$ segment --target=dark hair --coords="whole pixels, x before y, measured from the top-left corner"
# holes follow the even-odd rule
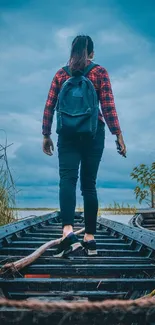
[[[93,52],[94,46],[92,39],[88,36],[83,35],[79,35],[73,40],[72,45],[70,57],[69,64],[72,75],[76,75],[81,74],[85,67],[87,62],[87,56],[88,56]]]

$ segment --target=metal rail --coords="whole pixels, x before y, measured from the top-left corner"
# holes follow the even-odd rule
[[[129,222],[129,226],[130,225],[141,229],[150,230],[148,231],[154,233],[155,229],[155,209],[141,209],[137,211],[137,212]]]
[[[98,218],[96,239],[99,257],[85,257],[83,250],[80,256],[74,256],[64,259],[53,258],[56,247],[46,250],[44,254],[33,263],[26,267],[16,274],[14,278],[0,278],[0,288],[4,296],[9,299],[17,299],[17,300],[34,298],[43,299],[50,301],[102,301],[108,299],[136,299],[152,291],[155,287],[155,237],[152,232],[147,232],[142,229],[136,228],[106,219],[102,216]],[[46,215],[17,222],[0,228],[0,267],[7,261],[15,261],[28,255],[47,241],[61,237],[61,220],[59,212],[55,212]],[[83,217],[82,213],[76,213],[75,220],[75,231],[84,226]],[[82,235],[78,236],[82,239]]]

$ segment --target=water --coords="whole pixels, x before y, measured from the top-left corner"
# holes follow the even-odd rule
[[[17,215],[19,219],[25,218],[31,216],[31,217],[44,215],[45,214],[51,213],[54,211],[52,210],[47,210],[49,211],[43,210],[28,210],[30,211],[23,210],[19,210],[21,211],[17,211]],[[122,222],[120,223],[128,224],[129,221],[132,217],[132,215],[111,215],[110,213],[106,213],[105,215],[104,213],[105,218],[115,221]]]
[[[124,224],[128,224],[130,219],[134,216],[132,215],[115,215],[107,214],[102,216],[105,217],[107,219],[123,223]]]
[[[26,218],[29,217],[41,216],[46,214],[51,213],[54,211],[52,210],[47,210],[49,211],[45,210],[21,210],[16,212],[17,214],[17,218],[20,219]]]

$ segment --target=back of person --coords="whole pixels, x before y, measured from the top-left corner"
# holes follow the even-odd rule
[[[87,76],[91,70],[93,70],[97,65],[92,62],[88,64],[84,67],[83,71],[76,72],[77,75],[72,76],[72,72],[69,66],[63,67],[63,70],[71,77],[60,85],[60,90],[56,107],[57,115],[57,128],[56,132],[59,134],[68,135],[72,136],[76,135],[89,138],[90,137],[95,137],[97,129],[98,123],[99,102],[96,90],[92,82]]]
[[[108,73],[107,73],[106,69],[101,66],[102,65],[97,64],[90,72],[88,72],[87,76],[93,84],[95,89],[96,89],[97,95],[99,100],[103,100],[100,97],[101,88],[103,87],[103,82],[105,82],[107,77],[108,80],[106,81],[109,81]],[[58,82],[58,86],[60,90],[63,84],[66,80],[70,79],[70,75],[62,68],[59,69],[61,70],[58,70],[55,76],[55,77]],[[90,60],[87,60],[86,65],[87,66],[88,66],[94,61]],[[108,90],[107,91],[108,93]]]
[[[70,85],[67,87],[68,82],[65,81],[70,81],[72,75],[66,71],[68,67],[64,67],[57,72],[56,76],[59,81],[59,88],[61,92],[66,93],[63,95],[59,93],[59,99],[61,98],[60,104],[58,99],[58,105],[57,114],[57,132],[58,134],[64,130],[68,131],[72,130],[71,125],[75,132],[82,133],[82,126],[83,130],[87,131],[88,127],[88,123],[91,124],[95,124],[91,126],[93,127],[92,134],[96,132],[97,124],[97,115],[99,116],[100,120],[104,121],[103,120],[101,112],[99,109],[99,103],[102,99],[100,95],[100,91],[102,84],[98,80],[106,78],[106,73],[105,69],[98,65],[93,63],[89,60],[87,60],[85,69],[84,70],[84,76],[86,81],[90,79],[90,86],[92,85],[91,90],[88,84],[82,86],[85,90],[84,94],[81,94],[81,96],[90,97],[90,101],[87,97],[87,102],[89,101],[88,105],[85,105],[85,111],[88,110],[89,106],[92,107],[92,112],[81,115],[84,111],[83,107],[79,107],[79,117],[78,114],[78,103],[82,105],[82,100],[80,101],[78,97],[74,104],[75,96],[71,96],[70,100],[72,105],[68,110],[65,106],[65,96],[66,95],[66,103],[70,95],[70,91],[69,93],[68,90]],[[58,108],[62,106],[61,101],[64,104],[62,109]],[[72,88],[75,88],[71,79]],[[80,84],[74,92],[80,88]],[[61,116],[61,121],[59,121],[59,116]],[[91,91],[91,96],[89,95],[89,91]],[[65,108],[67,113],[69,113],[65,115]],[[76,114],[76,118],[74,115],[74,110]],[[65,84],[65,88],[61,86]],[[94,101],[96,105],[92,105]],[[75,83],[77,78],[75,76]],[[79,78],[79,85],[81,81]],[[63,123],[63,117],[64,119],[64,126]],[[71,118],[69,112],[71,112]],[[68,91],[68,96],[66,94]],[[94,95],[95,92],[96,98]],[[62,111],[62,114],[59,112]],[[68,127],[70,124],[70,128]],[[79,96],[79,91],[78,94]]]
[[[97,115],[93,117],[97,120],[95,131],[92,137],[85,136],[89,124],[91,125],[92,119],[86,124],[83,118],[78,125],[77,118],[81,114],[75,114],[74,97],[69,111],[66,111],[66,105],[64,105],[65,109],[62,109],[63,103],[63,99],[61,102],[61,95],[67,81],[78,80],[78,76],[83,76],[85,70],[91,64],[94,54],[94,46],[90,37],[80,35],[73,40],[72,45],[70,59],[66,68],[61,68],[56,74],[53,79],[44,110],[43,125],[43,133],[44,137],[43,146],[43,151],[50,156],[55,147],[50,136],[55,107],[57,111],[57,125],[58,141],[57,143],[58,149],[60,185],[59,194],[61,219],[62,217],[63,238],[54,257],[62,257],[73,253],[79,254],[80,250],[84,249],[86,255],[91,256],[97,255],[96,244],[94,237],[96,230],[96,222],[98,210],[98,203],[96,187],[96,181],[99,165],[103,154],[105,137],[105,121],[112,134],[116,135],[117,141],[120,147],[119,153],[125,157],[126,149],[123,139],[115,106],[110,80],[106,69],[97,64],[85,75],[91,82],[96,92],[98,101],[100,102],[101,110],[97,106]],[[76,204],[76,187],[78,175],[80,165],[80,173],[81,191],[83,196],[84,206],[85,230],[84,240],[81,244],[78,239],[73,233],[74,219]],[[84,96],[83,87],[81,87],[79,96]],[[74,131],[73,133],[61,132],[63,130],[70,130]],[[85,127],[81,129],[81,122]],[[77,138],[76,134],[81,134]],[[76,127],[70,127],[71,125]]]

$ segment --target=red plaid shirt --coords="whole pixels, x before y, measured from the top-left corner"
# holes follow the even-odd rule
[[[112,92],[110,80],[107,72],[104,68],[100,66],[96,66],[86,75],[93,83],[97,93],[101,105],[102,115],[99,110],[99,119],[106,122],[111,133],[114,134],[120,134],[121,131],[117,114],[115,106],[113,94]],[[42,131],[43,135],[50,135],[54,112],[54,109],[57,101],[58,95],[62,85],[70,76],[61,68],[56,74],[53,79],[48,95],[44,111],[43,120],[43,124]],[[103,119],[104,116],[104,121]]]

